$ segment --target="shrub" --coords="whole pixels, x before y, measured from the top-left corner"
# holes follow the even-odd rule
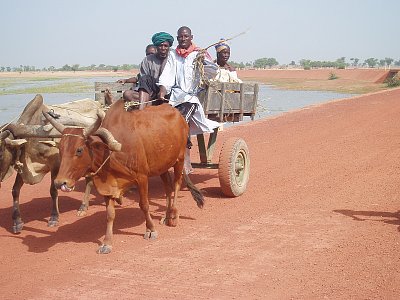
[[[332,80],[338,79],[338,77],[335,73],[331,72],[329,78],[327,79]]]
[[[391,78],[385,81],[385,82],[387,85],[387,87],[395,87],[400,86],[400,79],[398,77],[395,77]]]

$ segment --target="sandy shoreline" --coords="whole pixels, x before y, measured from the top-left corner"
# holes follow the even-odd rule
[[[387,77],[389,70],[379,69],[347,69],[343,70],[335,69],[316,69],[311,70],[289,69],[268,69],[266,70],[238,70],[238,75],[242,80],[274,85],[284,89],[311,90],[321,90],[360,94],[382,90],[386,89],[386,85],[383,84],[384,79]],[[110,71],[79,71],[75,72],[71,71],[41,72],[0,72],[0,79],[5,78],[21,79],[40,78],[63,78],[80,77],[84,78],[103,77],[120,77],[127,78],[131,77],[139,71],[137,70],[132,70],[128,71],[120,71],[116,72]],[[332,73],[338,78],[334,80],[329,79]]]

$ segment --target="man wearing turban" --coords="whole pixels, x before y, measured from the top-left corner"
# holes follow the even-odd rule
[[[158,32],[152,36],[152,43],[157,48],[157,52],[154,54],[147,55],[140,64],[140,78],[139,76],[137,91],[133,90],[128,90],[124,92],[123,97],[126,101],[139,101],[140,103],[139,110],[152,103],[158,104],[154,100],[158,98],[159,89],[158,80],[165,66],[170,48],[174,42],[174,38],[169,34],[165,32]]]

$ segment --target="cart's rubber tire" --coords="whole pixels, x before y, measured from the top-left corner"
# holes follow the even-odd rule
[[[240,196],[246,190],[250,172],[250,160],[248,147],[244,140],[240,138],[230,138],[223,143],[219,158],[219,169],[218,169],[220,185],[223,193],[227,196],[232,197]]]

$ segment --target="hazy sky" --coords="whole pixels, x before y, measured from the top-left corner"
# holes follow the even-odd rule
[[[380,59],[387,57],[400,60],[399,22],[400,18],[400,0],[230,0],[221,1],[209,0],[187,1],[175,0],[166,1],[152,0],[143,1],[123,0],[0,0],[0,66],[9,67],[27,65],[39,68],[52,66],[59,68],[66,64],[86,66],[93,64],[119,65],[124,64],[139,64],[144,56],[144,47],[151,42],[151,36],[156,32],[165,31],[176,37],[176,31],[180,26],[185,25],[191,27],[195,43],[201,47],[205,47],[218,41],[222,37],[227,38],[247,30],[246,34],[242,35],[231,41],[231,60],[238,62],[250,62],[258,58],[273,57],[281,64],[289,63],[293,60],[297,62],[301,59],[322,60],[333,60],[345,56],[347,61],[354,57],[362,60],[372,57]],[[210,49],[209,53],[215,57],[215,49]]]

